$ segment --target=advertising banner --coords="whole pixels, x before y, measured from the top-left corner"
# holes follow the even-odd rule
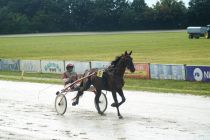
[[[64,61],[58,61],[54,60],[56,61],[50,60],[41,60],[41,69],[42,73],[63,73],[64,71]]]
[[[175,80],[185,80],[186,79],[185,66],[186,65],[172,65],[172,79]]]
[[[100,69],[106,68],[110,66],[111,62],[103,61],[91,61],[91,68],[102,68]]]
[[[185,66],[183,65],[172,65],[156,64],[150,64],[150,74],[152,79],[166,79],[181,80],[185,80]]]
[[[135,71],[136,72],[132,73],[128,70],[126,70],[125,75],[126,78],[131,78],[146,79],[150,79],[149,68],[149,64],[143,63],[134,63]]]
[[[206,82],[210,82],[210,66],[186,66],[186,80],[191,81],[199,81]]]
[[[21,71],[30,72],[41,72],[41,61],[39,60],[20,60],[20,69]]]
[[[0,70],[13,71],[20,71],[20,61],[18,60],[2,59],[0,59]]]
[[[78,74],[84,74],[85,70],[89,70],[90,68],[90,62],[86,62],[76,61],[65,61],[65,68],[68,63],[69,65],[69,63],[74,65],[74,71]]]

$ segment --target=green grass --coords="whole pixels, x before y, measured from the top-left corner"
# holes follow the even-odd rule
[[[47,73],[49,74],[39,73],[26,73],[22,74],[22,72],[16,72],[12,71],[14,72],[8,71],[0,71],[0,79],[4,80],[21,81],[31,82],[44,83],[61,84],[63,84],[61,77],[61,74],[51,74]]]
[[[152,91],[152,92],[177,93],[187,94],[200,95],[210,96],[210,85],[209,83],[195,82],[182,81],[168,80],[152,80],[134,79],[126,79],[126,83],[125,88],[128,89],[133,90]]]
[[[206,39],[202,38],[189,40],[186,32],[178,32],[176,33],[153,33],[131,34],[100,35],[88,35],[76,36],[72,35],[68,36],[60,36],[38,37],[26,37],[0,38],[0,57],[3,58],[26,59],[47,59],[70,60],[86,60],[84,61],[95,60],[110,61],[114,59],[118,55],[122,53],[126,50],[133,50],[133,54],[134,62],[160,63],[183,64],[210,65],[210,39]]]
[[[62,77],[61,74],[57,74],[47,73],[25,73],[24,71],[23,76],[26,77],[32,77],[45,78],[49,78],[60,79]],[[10,71],[0,71],[0,75],[8,76],[21,77],[22,76],[22,72]]]
[[[126,50],[133,50],[133,54],[134,62],[158,63],[165,64],[177,64],[200,65],[210,65],[210,39],[206,39],[202,38],[189,40],[186,32],[178,32],[176,33],[145,33],[137,34],[93,35],[86,35],[78,36],[74,35],[64,36],[34,37],[0,37],[0,58],[25,59],[43,59],[66,60],[82,60],[87,61],[94,60],[111,61],[118,55],[122,54]],[[209,83],[165,80],[148,80],[126,79],[125,89],[148,91],[178,93],[188,93],[198,95],[205,95],[210,96],[210,87]],[[54,74],[42,74],[38,73],[34,74],[29,74],[25,73],[23,79],[20,72],[6,72],[0,71],[0,79],[36,82],[44,82],[61,84],[60,75]]]
[[[182,81],[168,80],[155,80],[131,79],[125,79],[125,85],[124,89],[131,90],[135,90],[148,91],[166,93],[179,93],[186,94],[201,95],[210,96],[210,88],[209,83],[195,82]],[[21,72],[0,71],[0,79],[6,80],[19,81],[35,82],[42,83],[62,84],[63,84],[63,82],[60,74],[53,74],[33,73],[24,73],[23,78]]]

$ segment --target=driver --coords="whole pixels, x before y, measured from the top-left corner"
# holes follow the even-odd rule
[[[74,65],[73,64],[69,64],[66,66],[66,70],[63,74],[63,77],[62,78],[64,82],[64,86],[70,83],[72,83],[78,79],[78,77],[77,73],[73,71],[74,67]]]

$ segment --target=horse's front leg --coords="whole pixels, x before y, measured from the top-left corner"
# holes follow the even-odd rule
[[[126,99],[123,92],[122,88],[117,91],[121,97],[122,99],[122,101],[117,105],[119,106],[125,102],[126,100]]]
[[[111,106],[114,107],[122,105],[126,100],[126,99],[123,92],[122,88],[116,91],[118,92],[122,99],[122,101],[120,103],[116,104],[117,103],[112,103]]]
[[[112,95],[115,102],[115,104],[116,106],[119,119],[122,119],[123,118],[121,114],[120,113],[118,103],[116,92],[117,91],[112,91]]]

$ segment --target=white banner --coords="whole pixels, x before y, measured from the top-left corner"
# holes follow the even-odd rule
[[[41,72],[41,61],[39,60],[20,60],[20,69],[21,71],[30,72]]]
[[[64,71],[64,61],[58,61],[54,60],[56,61],[50,60],[41,60],[41,69],[42,73],[63,73]]]
[[[103,68],[101,69],[109,67],[111,63],[112,62],[104,61],[91,61],[91,68]]]
[[[172,79],[175,80],[185,80],[186,79],[185,76],[186,78],[185,70],[185,66],[183,65],[173,65],[172,68],[172,76],[173,74]]]
[[[174,64],[176,65],[170,64],[167,65],[163,64],[150,64],[150,70],[151,78],[154,79],[166,79],[181,80],[185,80],[185,66],[183,65],[178,65]]]
[[[85,70],[89,70],[90,68],[90,62],[86,62],[76,61],[65,61],[65,68],[69,63],[74,65],[74,71],[78,74],[84,74]]]

